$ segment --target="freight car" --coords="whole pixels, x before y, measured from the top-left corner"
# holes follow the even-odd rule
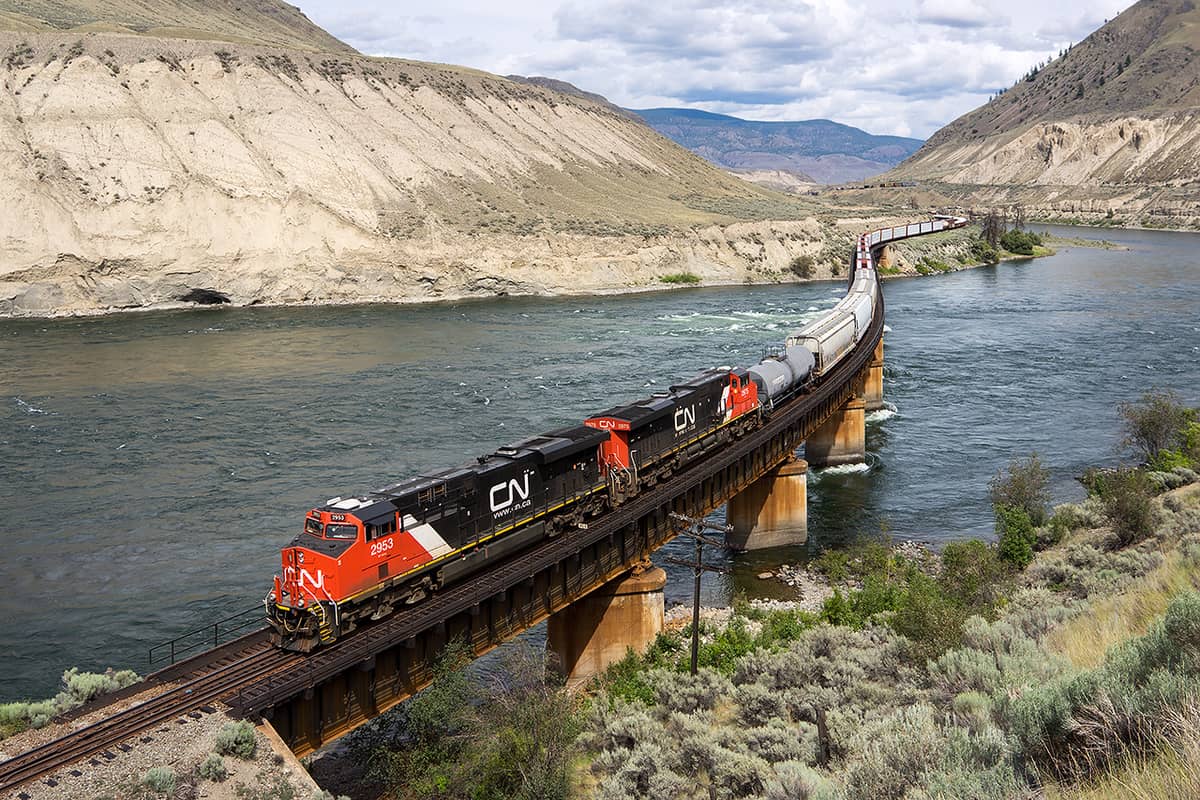
[[[445,586],[465,578],[548,537],[565,535],[760,424],[774,409],[819,381],[865,336],[877,308],[879,288],[870,248],[905,235],[903,227],[864,234],[857,242],[849,292],[832,310],[789,336],[783,350],[746,369],[725,367],[709,370],[667,391],[590,416],[584,423],[528,438],[458,467],[422,475],[361,496],[333,498],[306,514],[302,531],[281,551],[281,571],[264,601],[276,644],[305,652],[336,640],[367,620],[379,620]],[[965,220],[950,217],[916,225],[943,228],[965,225]]]

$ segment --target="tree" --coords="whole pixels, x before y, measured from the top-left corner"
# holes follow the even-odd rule
[[[522,644],[506,651],[503,658],[486,673],[469,675],[465,668],[472,654],[461,641],[451,643],[436,665],[434,682],[377,726],[374,734],[364,734],[352,744],[368,766],[370,776],[384,784],[395,798],[425,798],[485,800],[515,798],[546,800],[568,796],[569,770],[581,724],[575,695],[566,691],[562,678],[544,654]]]
[[[985,215],[982,220],[982,236],[984,240],[990,247],[994,249],[998,248],[1001,237],[1006,230],[1006,222],[1004,218],[998,211],[992,210]]]
[[[1155,520],[1152,487],[1144,472],[1138,469],[1120,468],[1105,476],[1105,491],[1101,498],[1107,518],[1114,531],[1118,547],[1125,547],[1145,539],[1152,531]]]
[[[1021,510],[1035,527],[1044,524],[1046,519],[1046,508],[1050,500],[1049,489],[1049,472],[1043,467],[1035,451],[1025,460],[1015,459],[1010,462],[1006,469],[999,470],[989,484],[989,497],[998,514],[1001,507]]]
[[[1122,420],[1123,444],[1131,449],[1146,463],[1152,463],[1163,451],[1177,449],[1184,445],[1185,431],[1189,424],[1196,419],[1196,410],[1187,408],[1174,391],[1153,389],[1134,402],[1123,402],[1118,405],[1118,412]]]

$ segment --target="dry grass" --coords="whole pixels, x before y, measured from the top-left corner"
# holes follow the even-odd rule
[[[1048,800],[1113,800],[1117,798],[1129,798],[1133,800],[1177,800],[1200,797],[1200,705],[1194,703],[1172,713],[1165,722],[1165,731],[1161,745],[1156,754],[1132,756],[1094,781],[1074,786],[1047,785],[1045,793]]]
[[[1200,588],[1200,576],[1186,565],[1181,554],[1177,551],[1167,554],[1159,567],[1138,580],[1121,594],[1093,600],[1087,611],[1056,629],[1046,637],[1046,648],[1064,656],[1079,668],[1093,668],[1099,665],[1110,648],[1130,638],[1144,635],[1152,623],[1163,616],[1172,599],[1182,592]]]

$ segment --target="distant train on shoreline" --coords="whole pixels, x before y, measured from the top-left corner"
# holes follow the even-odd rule
[[[876,245],[899,238],[964,226],[962,217],[937,217],[927,222],[873,231],[858,237],[849,291],[832,309],[788,336],[782,349],[748,368],[724,367],[708,370],[651,397],[611,408],[572,426],[525,439],[458,467],[431,472],[358,497],[335,497],[306,514],[302,531],[281,551],[281,571],[264,601],[276,644],[305,652],[333,642],[367,620],[379,620],[548,537],[566,535],[734,439],[758,428],[774,409],[819,383],[865,336],[878,306],[879,285],[871,251]]]

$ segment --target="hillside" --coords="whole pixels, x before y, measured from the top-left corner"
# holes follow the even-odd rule
[[[1200,167],[1200,12],[1191,0],[1142,0],[1046,66],[1031,73],[995,99],[938,131],[919,152],[892,173],[893,177],[938,182],[950,194],[981,203],[1014,202],[1025,204],[1042,217],[1093,219],[1110,216],[1138,224],[1171,226],[1192,224],[1200,218],[1196,190]]]
[[[633,111],[654,129],[714,163],[738,171],[779,170],[796,173],[818,183],[840,183],[860,180],[886,171],[916,151],[921,145],[920,140],[891,136],[875,136],[853,127],[826,120],[813,120],[797,122],[758,122],[691,109],[659,108]]]
[[[353,49],[312,23],[299,9],[278,0],[156,0],[152,4],[135,0],[0,0],[0,30],[27,32],[101,32],[135,34],[151,37],[199,39],[295,48],[304,50],[354,53]]]
[[[788,266],[797,255],[813,255],[821,278],[838,269],[857,222],[852,213],[822,214],[814,203],[747,183],[707,163],[606,103],[465,68],[360,56],[335,43],[319,53],[326,36],[283,5],[260,0],[253,5],[212,4],[209,14],[190,15],[200,4],[162,3],[160,18],[139,18],[123,4],[45,4],[75,10],[0,36],[0,243],[0,315],[48,315],[178,305],[184,297],[244,304],[418,301],[501,294],[548,294],[657,288],[664,276],[688,271],[709,284],[789,280]],[[304,41],[286,49],[222,40],[230,28],[252,33],[255,39],[291,34]],[[73,23],[112,28],[117,19],[146,32],[44,32]],[[171,24],[188,28],[188,36],[163,33]],[[296,25],[271,28],[277,18]]]

